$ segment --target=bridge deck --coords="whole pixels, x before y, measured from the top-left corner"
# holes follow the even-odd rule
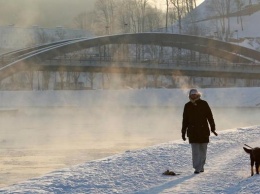
[[[168,62],[153,64],[155,63],[147,63],[123,61],[100,61],[60,60],[46,60],[46,61],[34,66],[35,69],[43,71],[64,71],[95,72],[117,73],[150,74],[177,75],[197,76],[202,77],[227,77],[253,79],[260,79],[260,65],[238,64],[223,64],[203,63],[199,64],[196,62],[190,62],[176,61],[172,63]]]

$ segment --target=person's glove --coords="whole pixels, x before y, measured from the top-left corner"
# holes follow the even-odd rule
[[[182,134],[182,138],[185,142],[186,140],[185,134]]]
[[[213,132],[214,133],[216,129],[215,130],[215,126],[212,126],[211,128],[211,132]]]
[[[213,127],[212,125],[211,130],[211,132],[214,133],[215,136],[219,136],[218,135],[215,131],[216,130],[214,125]]]
[[[215,128],[215,123],[213,122],[208,123],[210,124],[210,128],[211,132],[213,132],[214,133],[216,129]]]

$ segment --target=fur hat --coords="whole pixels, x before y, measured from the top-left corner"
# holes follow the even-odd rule
[[[197,105],[196,102],[196,101],[200,99],[201,95],[200,91],[199,93],[197,89],[191,89],[189,93],[189,98],[191,102],[195,105]],[[190,96],[194,94],[198,95],[196,97],[194,98]]]
[[[191,89],[189,93],[189,96],[193,94],[195,94],[200,95],[200,94],[197,89]]]
[[[199,96],[200,97],[203,95],[196,89],[194,88],[190,90],[189,93],[189,97],[193,94],[195,94]]]

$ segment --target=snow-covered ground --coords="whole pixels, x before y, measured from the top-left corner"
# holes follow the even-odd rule
[[[244,143],[254,146],[259,146],[260,127],[253,126],[246,128],[236,129],[221,131],[218,137],[211,137],[211,143],[209,144],[207,162],[205,168],[205,172],[195,175],[191,166],[191,151],[189,144],[180,140],[149,147],[145,149],[127,151],[124,153],[64,169],[62,169],[49,173],[44,176],[26,181],[0,190],[3,193],[94,193],[98,194],[105,193],[145,193],[149,194],[162,193],[253,193],[255,194],[260,193],[260,175],[250,176],[249,156],[242,149]],[[163,176],[161,173],[167,169],[170,169],[181,175],[176,176]]]
[[[183,28],[183,33],[189,33],[190,29],[192,25],[191,19],[197,21],[196,25],[200,30],[202,36],[208,36],[214,38],[220,39],[220,32],[224,22],[219,19],[215,19],[205,20],[208,18],[221,15],[220,13],[223,12],[222,7],[225,3],[218,1],[218,3],[213,4],[214,0],[204,0],[192,13],[182,20]],[[236,44],[249,48],[254,49],[260,51],[259,35],[260,25],[257,25],[260,15],[260,10],[248,15],[242,15],[241,18],[235,17],[230,17],[230,32],[231,36],[234,40],[230,41]],[[249,1],[247,0],[239,1],[242,5],[242,10],[249,6],[250,1],[253,5],[257,5],[260,3],[259,0],[253,0]],[[231,13],[234,13],[238,11],[237,4],[238,1],[235,0],[231,0]],[[177,24],[176,24],[168,28],[168,33],[179,33],[179,29]],[[225,26],[227,30],[227,21],[225,21]],[[234,41],[235,39],[239,40],[238,42]]]
[[[147,193],[151,194],[158,193],[260,193],[260,176],[256,175],[250,178],[250,166],[249,155],[244,152],[242,148],[245,143],[254,147],[259,146],[260,130],[260,126],[253,126],[236,129],[230,129],[219,132],[219,137],[211,136],[208,152],[207,163],[205,168],[205,172],[194,176],[191,161],[191,152],[190,145],[182,140],[178,140],[137,150],[129,150],[120,154],[51,172],[41,177],[31,179],[24,182],[0,189],[0,193],[107,193]],[[120,106],[124,105],[145,106],[157,105],[164,106],[183,106],[187,99],[187,89],[155,89],[153,90],[98,91],[72,92],[67,91],[53,92],[6,92],[0,93],[1,107],[10,107],[7,101],[12,101],[17,107],[22,106],[62,106],[66,105],[73,106],[89,106],[99,102],[101,106],[107,102]],[[223,88],[221,89],[200,89],[203,95],[202,98],[207,100],[212,107],[250,107],[259,108],[260,100],[260,92],[259,88]],[[181,175],[170,177],[161,174],[168,169],[180,174]]]

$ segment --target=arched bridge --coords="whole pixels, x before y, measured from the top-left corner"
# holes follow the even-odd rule
[[[110,72],[133,73],[143,72],[152,74],[158,72],[171,75],[192,75],[204,77],[217,76],[236,77],[254,79],[259,79],[260,67],[259,65],[249,65],[256,62],[260,62],[260,52],[244,47],[213,39],[202,37],[186,35],[161,33],[137,33],[135,34],[126,34],[98,37],[90,39],[82,38],[62,41],[33,47],[19,50],[1,55],[0,61],[1,65],[0,72],[0,80],[20,71],[24,71],[34,69],[41,71],[55,71],[57,70],[80,71]],[[179,65],[174,64],[169,61],[165,63],[150,64],[136,63],[132,66],[130,62],[100,62],[89,63],[91,62],[82,62],[66,63],[62,64],[53,62],[56,57],[69,53],[89,48],[110,45],[115,44],[157,45],[164,47],[175,47],[189,50],[214,56],[228,61],[230,65],[209,65],[192,63]],[[240,65],[234,65],[238,63]]]

